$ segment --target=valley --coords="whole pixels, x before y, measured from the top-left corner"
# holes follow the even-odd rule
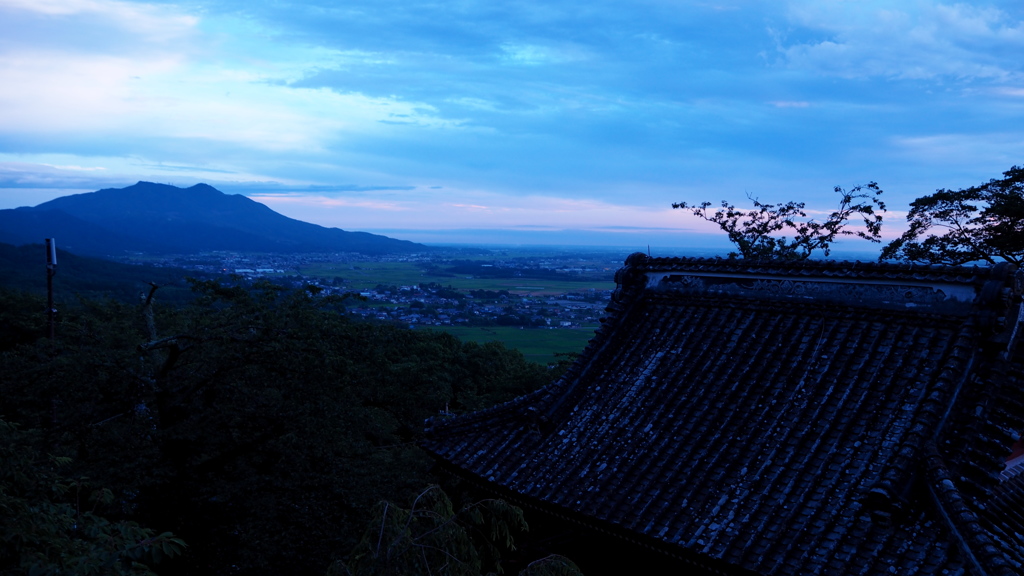
[[[440,248],[423,254],[369,255],[350,253],[278,254],[219,251],[188,255],[157,256],[137,254],[124,257],[121,262],[167,268],[177,268],[203,275],[228,275],[251,283],[263,279],[291,287],[311,286],[320,293],[346,296],[346,314],[364,321],[387,323],[410,328],[445,331],[468,341],[483,342],[498,341],[521,352],[531,361],[546,364],[556,362],[561,355],[578,353],[589,341],[600,322],[614,286],[613,276],[627,254],[608,250],[553,248],[520,248],[492,249]]]

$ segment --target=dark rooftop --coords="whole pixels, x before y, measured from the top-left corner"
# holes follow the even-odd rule
[[[483,412],[430,423],[424,447],[452,471],[514,500],[648,546],[709,571],[763,574],[1023,574],[1022,474],[1000,483],[1000,474],[1024,423],[1019,337],[1022,278],[1011,266],[965,268],[829,262],[755,264],[734,260],[654,259],[635,253],[620,272],[608,318],[570,373],[551,386]]]

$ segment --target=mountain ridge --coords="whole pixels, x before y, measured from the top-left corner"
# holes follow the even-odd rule
[[[35,206],[0,211],[0,241],[17,245],[37,243],[46,237],[54,237],[68,250],[94,256],[118,256],[128,251],[154,253],[190,253],[214,250],[303,253],[320,252],[355,252],[367,254],[406,253],[432,250],[424,245],[370,233],[329,228],[287,217],[258,202],[241,195],[228,195],[203,182],[187,188],[141,181],[134,185],[60,197]]]

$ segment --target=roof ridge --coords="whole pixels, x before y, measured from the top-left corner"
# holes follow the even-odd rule
[[[641,272],[657,271],[700,272],[724,272],[740,275],[768,275],[813,278],[840,278],[870,280],[912,280],[975,285],[990,280],[1008,281],[1016,268],[1010,263],[1001,263],[994,266],[955,266],[906,263],[821,260],[788,261],[686,257],[650,257],[638,251],[627,258],[626,267]]]

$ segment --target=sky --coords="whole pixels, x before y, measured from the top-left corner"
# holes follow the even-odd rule
[[[0,208],[35,205],[55,197],[148,181],[188,186],[201,182],[255,199],[288,216],[327,226],[376,232],[420,242],[691,246],[724,241],[711,225],[670,206],[674,202],[805,202],[812,211],[830,212],[839,200],[832,189],[878,181],[889,208],[883,235],[898,236],[911,200],[940,188],[961,188],[985,182],[1024,160],[1024,4],[1018,0],[987,2],[835,0],[638,0],[634,1],[204,0],[178,2],[110,0],[0,0]]]

